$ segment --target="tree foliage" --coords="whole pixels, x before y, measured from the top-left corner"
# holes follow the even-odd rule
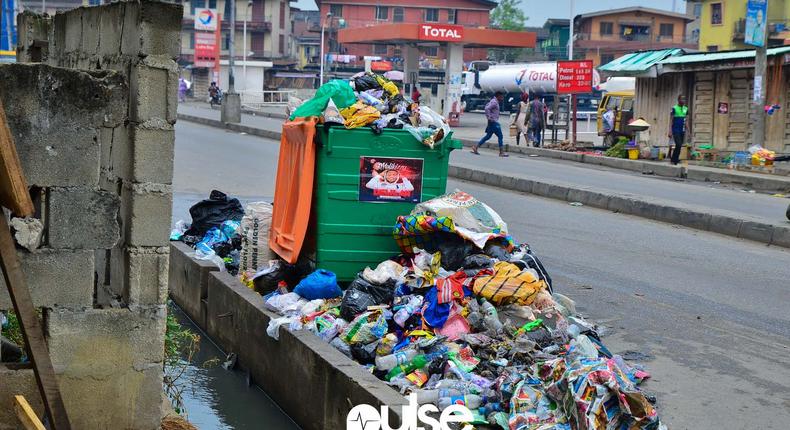
[[[517,31],[523,31],[524,29],[527,18],[524,12],[521,8],[521,0],[501,0],[497,7],[492,10],[490,17],[490,24],[492,28],[504,30]]]
[[[527,20],[527,16],[521,8],[521,0],[501,0],[496,8],[491,11],[490,18],[490,26],[496,29],[514,31],[523,31]],[[523,51],[523,48],[496,48],[489,51],[494,60],[502,62],[512,62],[516,61]]]

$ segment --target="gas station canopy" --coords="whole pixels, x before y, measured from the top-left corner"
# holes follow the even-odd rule
[[[430,23],[401,23],[399,24],[386,24],[367,27],[348,28],[339,30],[338,35],[338,42],[342,44],[355,43],[368,43],[385,42],[391,44],[404,44],[424,42],[434,42],[457,43],[470,48],[480,47],[482,48],[501,47],[530,48],[534,47],[536,43],[536,34],[532,32],[522,32],[469,27],[453,25]]]

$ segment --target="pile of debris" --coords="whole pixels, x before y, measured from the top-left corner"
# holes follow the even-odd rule
[[[416,393],[419,404],[432,403],[441,409],[452,404],[463,404],[475,413],[474,425],[487,425],[510,429],[661,429],[653,398],[644,395],[636,386],[650,375],[610,352],[601,341],[595,326],[576,313],[574,301],[552,290],[552,278],[527,245],[516,245],[499,215],[488,206],[465,193],[458,191],[418,204],[410,214],[399,217],[392,233],[403,253],[364,271],[342,292],[333,273],[320,269],[299,280],[300,269],[292,266],[286,280],[281,262],[274,262],[253,279],[254,288],[264,295],[265,307],[282,315],[271,322],[266,332],[277,339],[280,327],[309,330],[404,394]]]
[[[427,106],[422,106],[401,93],[399,87],[385,76],[368,72],[362,72],[352,77],[349,81],[341,80],[332,80],[320,87],[313,98],[304,102],[293,97],[289,101],[290,120],[303,117],[319,117],[324,124],[341,125],[348,129],[363,127],[369,127],[374,133],[379,134],[385,129],[399,129],[408,131],[417,140],[430,147],[443,142],[449,135],[451,130],[444,118]]]

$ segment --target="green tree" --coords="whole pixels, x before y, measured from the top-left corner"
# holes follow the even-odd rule
[[[490,15],[490,26],[495,29],[514,31],[523,31],[527,20],[527,17],[521,7],[521,0],[501,0],[497,7],[493,9]],[[494,60],[502,62],[515,62],[523,52],[523,48],[497,48],[489,50]]]

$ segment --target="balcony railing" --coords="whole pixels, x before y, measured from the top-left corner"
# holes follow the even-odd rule
[[[633,42],[648,43],[671,44],[692,44],[697,43],[691,37],[679,36],[646,34],[648,35],[640,34],[623,35],[621,34],[608,34],[602,35],[598,33],[577,33],[574,40],[581,41],[619,42]]]

